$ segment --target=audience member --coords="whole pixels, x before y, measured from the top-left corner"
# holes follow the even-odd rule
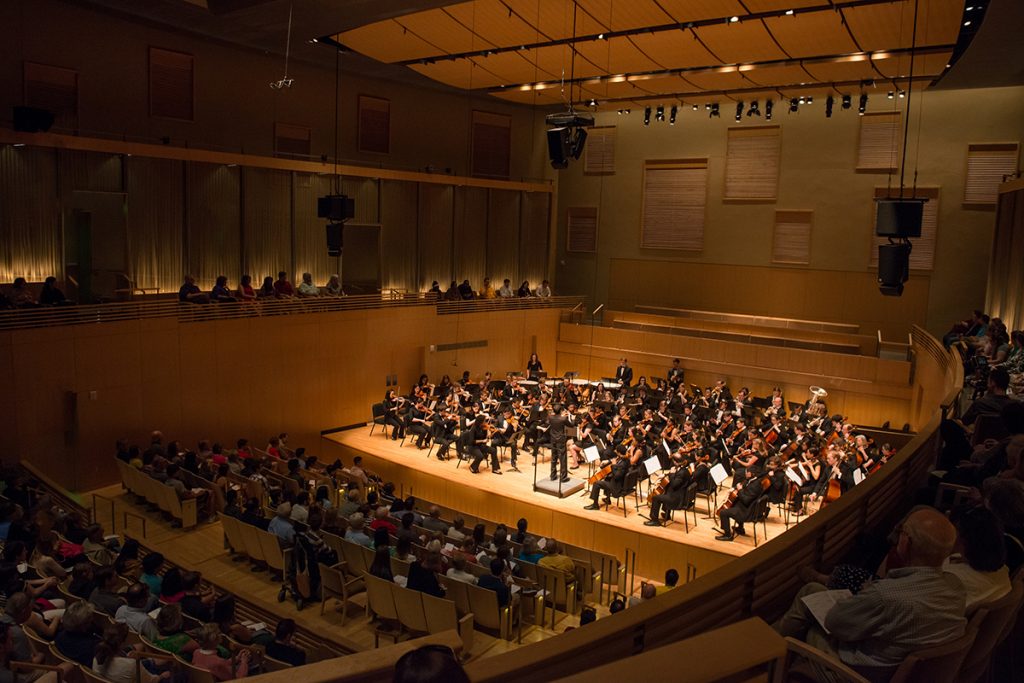
[[[124,656],[124,646],[128,631],[127,627],[122,623],[106,624],[102,638],[97,646],[91,668],[95,672],[111,683],[156,683],[160,681],[170,679],[171,673],[166,671],[158,675],[151,674],[143,667],[138,667],[137,659]]]
[[[302,281],[299,285],[297,291],[298,296],[308,298],[320,296],[320,290],[313,282],[311,273],[306,272],[302,274]]]
[[[90,603],[83,601],[79,601],[70,605],[66,610],[63,616],[60,630],[53,639],[58,650],[66,657],[86,667],[91,667],[100,640],[93,632],[94,609]]]
[[[367,547],[372,547],[372,539],[364,532],[365,518],[361,513],[355,513],[349,519],[349,527],[345,534],[345,539]]]
[[[164,605],[157,616],[156,621],[159,637],[152,643],[161,649],[183,657],[189,657],[200,646],[184,629],[184,623],[181,606],[178,604]]]
[[[406,653],[396,661],[393,683],[470,683],[470,680],[452,650],[446,646],[434,645],[427,645]]]
[[[222,657],[218,651],[221,639],[221,629],[215,624],[205,624],[198,633],[199,648],[193,652],[192,664],[197,667],[209,671],[216,681],[225,681],[247,677],[251,656],[250,649],[241,649],[231,658]]]
[[[39,304],[46,306],[52,306],[67,305],[71,303],[67,299],[62,291],[56,285],[57,280],[55,276],[50,276],[45,279],[39,298]]]
[[[306,652],[301,648],[293,644],[293,640],[296,626],[294,620],[286,618],[279,621],[276,628],[274,641],[268,644],[265,650],[267,655],[276,660],[285,662],[292,666],[301,666],[306,664]]]
[[[196,284],[193,276],[189,274],[184,276],[184,280],[182,285],[179,290],[178,297],[180,302],[185,303],[205,303],[209,301],[208,295],[202,292]]]
[[[477,583],[480,587],[494,591],[497,595],[499,608],[502,608],[508,605],[511,599],[511,593],[506,581],[506,576],[505,563],[500,559],[496,558],[490,561],[490,574],[479,577]]]

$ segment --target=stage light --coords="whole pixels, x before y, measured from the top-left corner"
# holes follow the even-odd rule
[[[747,112],[747,117],[756,116],[761,116],[761,113],[759,109],[759,105],[757,100],[754,100],[751,104]]]
[[[645,126],[649,126],[650,122],[651,112],[651,107],[647,106],[644,111],[644,122],[643,122]]]
[[[770,99],[765,102],[765,120],[772,120],[773,110],[773,100]]]
[[[842,95],[842,109],[848,109],[851,107],[852,99],[849,94]]]
[[[789,102],[789,112],[794,113],[798,111],[799,102],[797,98],[791,98]]]
[[[906,92],[902,90],[900,90],[898,94],[898,97],[901,98],[905,98],[906,96]]]
[[[868,94],[861,94],[859,100],[859,104],[858,109],[860,116],[865,114],[868,102]]]
[[[813,96],[808,96],[806,99],[806,104],[813,104]]]
[[[735,23],[739,22],[739,17],[737,16],[732,16],[729,20],[730,23]]]
[[[791,10],[786,10],[784,14],[787,16],[793,16],[794,14],[794,10],[790,9]]]
[[[826,99],[826,105],[825,112],[826,118],[831,118],[833,112],[834,98],[832,95],[828,95]]]
[[[739,101],[736,106],[735,118],[736,122],[741,121],[744,105],[743,101]]]
[[[658,105],[656,111],[656,121],[662,122],[665,120],[664,107],[663,105]]]
[[[670,110],[670,115],[669,120],[670,126],[675,124],[678,108],[676,105],[673,105]]]
[[[896,94],[892,91],[888,91],[887,96],[888,99],[893,99],[895,95]]]
[[[712,103],[709,118],[714,117],[720,117],[719,104],[717,103]]]

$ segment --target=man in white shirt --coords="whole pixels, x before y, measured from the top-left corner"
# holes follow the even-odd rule
[[[503,298],[510,298],[514,296],[514,292],[511,288],[509,279],[504,279],[502,287],[498,291],[498,297]]]
[[[302,274],[302,281],[298,287],[297,292],[300,297],[316,297],[320,296],[320,290],[312,281],[312,275],[308,272]]]
[[[456,556],[451,559],[452,567],[446,572],[446,576],[451,579],[461,581],[473,585],[477,585],[477,577],[472,573],[465,571],[466,563],[466,559],[461,556]]]
[[[552,296],[552,291],[548,280],[543,280],[542,284],[537,288],[535,294],[537,297],[548,298]]]

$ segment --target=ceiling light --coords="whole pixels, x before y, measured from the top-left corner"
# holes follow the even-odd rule
[[[860,115],[864,115],[866,111],[868,100],[868,94],[861,94],[859,99],[859,103],[858,110]]]
[[[972,6],[968,6],[965,11],[973,11],[975,8]]]
[[[826,118],[831,118],[833,112],[834,98],[831,94],[826,97],[826,105],[825,112]]]
[[[604,40],[604,36],[605,37],[603,33],[602,33],[598,35],[598,40]]]
[[[964,22],[963,26],[966,27],[970,26],[972,22],[969,20]]]
[[[899,98],[905,98],[906,94],[906,92],[902,90],[901,89],[898,93]]]
[[[889,99],[893,99],[894,97],[894,92],[892,91],[888,91],[887,94],[887,98]]]
[[[720,117],[719,104],[717,103],[712,103],[710,111],[709,118],[714,117]]]
[[[628,108],[624,110],[624,112],[627,116],[628,115],[631,113],[631,109],[628,109]]]
[[[759,109],[759,105],[757,100],[754,100],[751,104],[747,112],[747,117],[756,116],[761,116],[761,113]]]
[[[665,117],[664,112],[664,105],[658,105],[656,111],[656,120],[660,122],[664,121]]]
[[[706,111],[707,110],[710,110],[712,105],[710,104],[712,103],[705,103],[704,107]]]
[[[735,119],[737,121],[741,121],[744,105],[743,101],[739,101],[736,106]]]
[[[644,122],[643,122],[645,126],[649,126],[650,122],[651,112],[651,107],[647,106],[644,111]]]
[[[730,23],[735,23],[739,21],[739,17],[737,16],[732,16],[729,20]]]
[[[797,98],[791,98],[789,102],[789,113],[793,113],[798,111],[799,102]]]
[[[622,115],[624,110],[620,109],[616,111],[618,115]]]
[[[692,110],[694,111],[698,111],[699,109],[699,105],[695,103],[695,104],[692,105]]]
[[[25,147],[25,143],[14,143],[13,142],[12,147],[18,148]]]
[[[670,114],[669,121],[670,125],[674,125],[676,120],[677,113],[678,107],[675,105],[673,105],[670,110]]]
[[[842,95],[842,109],[848,109],[851,107],[852,97],[848,94]]]
[[[773,104],[773,100],[770,99],[765,102],[765,120],[772,120]]]
[[[790,16],[794,15],[794,10],[790,9],[784,12],[785,16]]]
[[[598,103],[597,103],[596,99],[591,99],[589,102],[589,106],[594,107],[596,107]]]

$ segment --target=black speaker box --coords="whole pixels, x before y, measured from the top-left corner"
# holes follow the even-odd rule
[[[568,128],[563,127],[546,130],[550,163],[554,169],[564,169],[568,167],[569,159],[572,149],[570,132]]]
[[[15,131],[32,133],[41,132],[46,132],[50,129],[54,122],[54,115],[50,112],[44,109],[22,106],[15,106],[13,109],[13,127]]]
[[[876,235],[882,237],[916,238],[921,236],[923,213],[923,207],[927,199],[915,198],[906,199],[890,198],[876,199]]]
[[[339,223],[331,223],[326,226],[326,237],[328,253],[329,256],[340,256],[343,246],[343,224]]]
[[[903,290],[903,284],[909,278],[909,259],[911,250],[909,244],[888,244],[878,246],[878,283],[883,294],[899,296]]]
[[[354,199],[343,195],[330,195],[318,198],[317,207],[317,214],[319,218],[326,218],[332,221],[345,221],[354,217]]]

